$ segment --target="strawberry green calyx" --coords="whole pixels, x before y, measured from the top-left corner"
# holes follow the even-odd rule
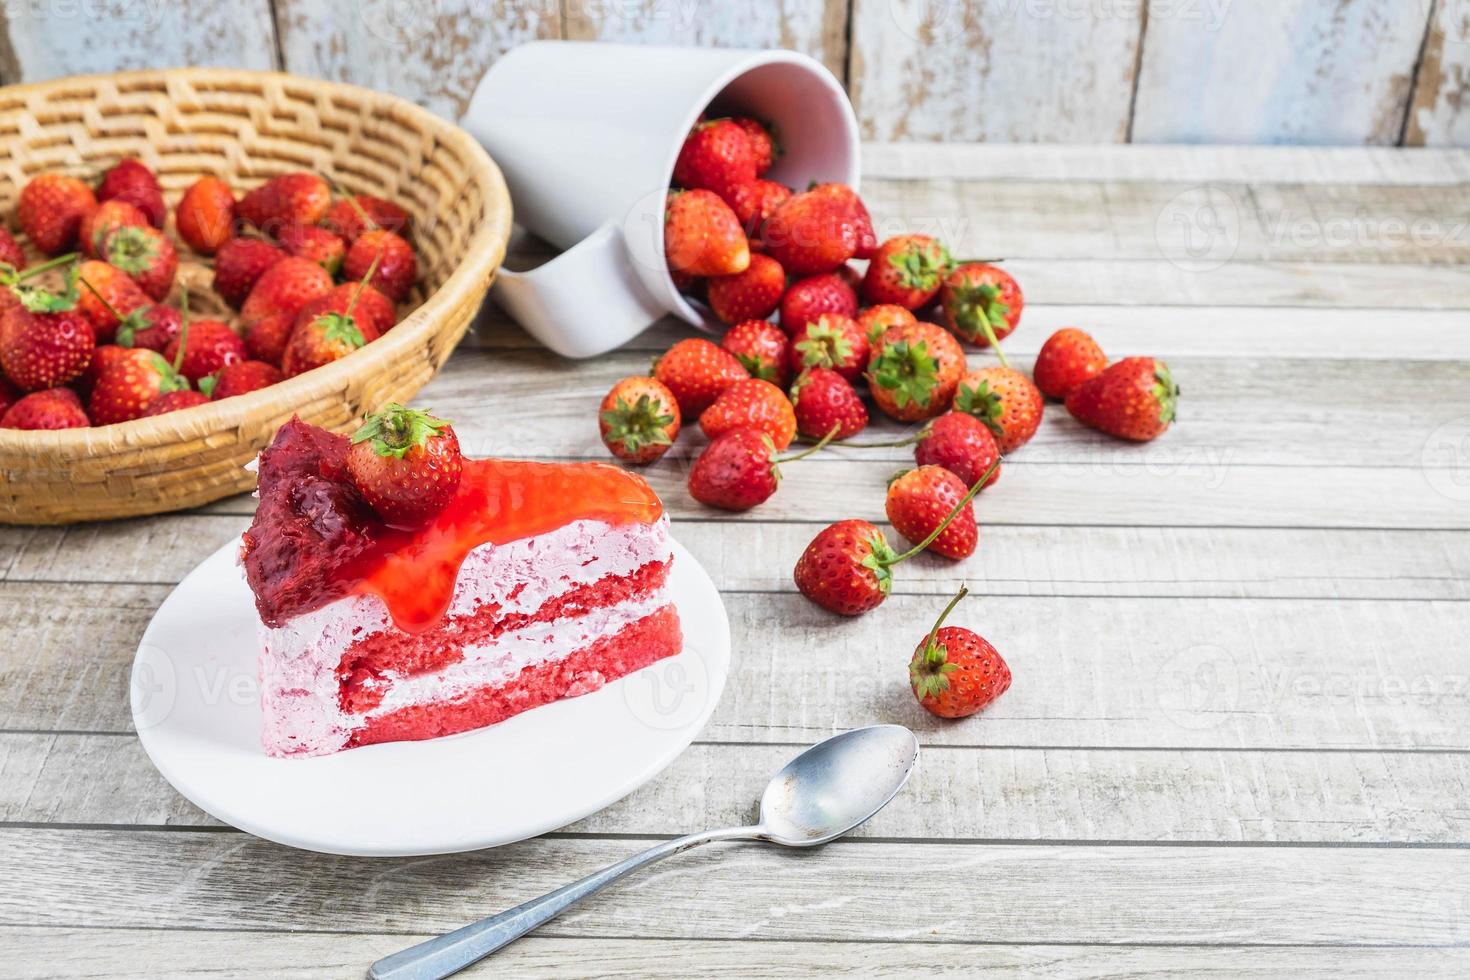
[[[928,352],[927,344],[921,341],[911,344],[906,341],[898,341],[885,347],[873,363],[871,371],[873,381],[883,388],[892,390],[895,402],[901,408],[913,403],[927,408],[938,385],[938,360]]]
[[[756,355],[742,354],[736,354],[736,358],[752,377],[763,380],[775,382],[779,375],[778,370],[774,364]]]
[[[861,564],[872,571],[878,586],[884,596],[889,594],[891,587],[891,568],[896,565],[922,552],[936,540],[990,480],[1003,460],[996,458],[949,513],[923,540],[906,552],[898,553],[888,544],[880,530],[869,539],[870,552]]]
[[[365,419],[364,424],[350,437],[353,445],[370,441],[375,455],[402,459],[412,449],[423,446],[431,439],[444,433],[452,423],[435,417],[426,412],[407,408],[397,403],[390,403]]]
[[[794,346],[800,354],[802,366],[806,368],[817,367],[836,368],[848,362],[853,355],[851,340],[840,328],[833,325],[824,314],[814,323],[808,326],[805,337]]]
[[[978,419],[996,436],[1002,436],[1004,432],[1000,420],[1005,412],[1000,396],[991,390],[988,382],[982,381],[977,387],[961,385],[955,396],[954,408]]]
[[[1153,394],[1160,407],[1159,423],[1166,426],[1176,419],[1177,402],[1180,392],[1179,386],[1173,381],[1169,368],[1163,361],[1154,360],[1154,375],[1156,383],[1153,389]]]
[[[938,641],[937,634],[950,613],[968,593],[968,588],[962,585],[958,592],[945,607],[931,629],[922,651],[913,658],[910,665],[910,681],[916,695],[921,698],[936,697],[949,687],[948,675],[958,668],[947,660],[948,651],[944,645]]]
[[[220,380],[223,370],[221,370],[200,379],[197,384],[198,390],[207,397],[212,398]]]
[[[332,342],[339,343],[352,350],[365,346],[366,340],[351,314],[327,313],[318,317],[315,322],[321,327],[323,339]]]
[[[996,353],[1003,366],[1009,367],[1008,361],[1000,346],[995,331],[1007,327],[1006,315],[1010,313],[1010,306],[999,299],[1000,289],[991,283],[955,287],[953,291],[954,303],[952,314],[955,323],[969,338],[974,339],[977,334],[983,334],[988,344]]]
[[[78,286],[79,270],[76,253],[70,253],[16,274],[12,278],[7,275],[5,284],[26,310],[33,313],[57,313],[74,309],[80,297]],[[50,291],[25,281],[36,275],[69,263],[62,291]]]
[[[160,354],[156,353],[152,354],[151,362],[158,376],[158,386],[159,394],[188,390],[190,386],[188,380]]]
[[[666,429],[674,422],[674,416],[663,411],[663,406],[647,394],[641,394],[631,405],[621,395],[617,398],[614,407],[602,414],[602,420],[608,427],[606,439],[621,444],[628,453],[635,453],[648,446],[673,444]]]
[[[928,291],[937,289],[941,280],[953,267],[953,261],[947,247],[935,240],[925,243],[916,243],[889,256],[887,262],[898,271],[900,283],[909,288]]]
[[[133,275],[146,272],[158,258],[158,245],[140,229],[132,226],[124,226],[114,230],[107,240],[107,261],[128,274]]]

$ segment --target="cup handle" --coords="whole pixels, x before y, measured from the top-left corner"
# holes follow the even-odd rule
[[[491,293],[496,302],[537,340],[557,353],[573,358],[588,358],[622,345],[669,312],[648,290],[634,268],[620,224],[610,221],[564,253],[535,269],[525,272],[499,271]]]

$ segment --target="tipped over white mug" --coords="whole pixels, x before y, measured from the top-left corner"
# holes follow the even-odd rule
[[[460,125],[484,145],[505,174],[518,224],[565,251],[531,272],[499,271],[491,294],[534,338],[566,357],[589,357],[619,346],[668,313],[702,329],[719,330],[720,323],[677,291],[664,260],[663,204],[679,148],[699,115],[750,115],[772,125],[782,152],[766,177],[800,190],[814,180],[858,185],[859,147],[856,119],[841,85],[820,62],[796,52],[640,46],[591,42],[543,41],[521,45],[498,60],[480,82]]]

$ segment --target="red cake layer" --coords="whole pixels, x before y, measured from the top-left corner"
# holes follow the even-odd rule
[[[666,584],[671,562],[649,562],[630,575],[607,576],[598,581],[573,588],[543,604],[535,613],[502,614],[500,603],[484,603],[472,615],[447,617],[428,632],[409,634],[394,630],[377,633],[353,643],[343,655],[336,674],[341,685],[340,706],[349,713],[364,713],[377,707],[384,693],[381,686],[369,684],[390,671],[403,677],[434,672],[463,659],[463,647],[484,646],[505,632],[537,623],[582,615],[591,610],[644,599]]]
[[[352,735],[349,747],[391,741],[429,739],[491,725],[521,712],[560,699],[592,692],[605,684],[681,651],[682,637],[677,612],[671,604],[561,660],[528,666],[507,682],[472,690],[450,700],[410,706],[372,719]]]

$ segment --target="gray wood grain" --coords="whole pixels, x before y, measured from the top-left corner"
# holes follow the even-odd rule
[[[799,854],[756,845],[716,845],[683,855],[576,909],[540,930],[544,936],[948,942],[979,937],[998,943],[1121,943],[1450,945],[1470,939],[1463,903],[1470,874],[1470,851],[1463,849],[999,845],[907,844],[850,841]],[[408,859],[353,859],[299,852],[236,833],[159,831],[154,833],[4,828],[0,836],[9,882],[0,896],[0,925],[169,928],[437,932],[535,896],[640,849],[640,839],[538,839],[483,852]]]
[[[1470,753],[1372,753],[1170,751],[929,747],[905,791],[854,836],[889,840],[1243,843],[1333,843],[1470,844],[1470,814],[1444,808],[1443,800],[1470,792]],[[6,823],[186,827],[220,826],[173,791],[152,766],[138,742],[129,736],[0,734],[0,820]],[[568,833],[653,836],[748,822],[764,784],[797,750],[790,746],[699,744],[692,746],[652,782],[601,812],[566,827]]]
[[[1453,0],[1433,0],[1428,32],[1425,38],[1403,140],[1405,146],[1463,146],[1470,142],[1470,47],[1470,20],[1463,6]]]

